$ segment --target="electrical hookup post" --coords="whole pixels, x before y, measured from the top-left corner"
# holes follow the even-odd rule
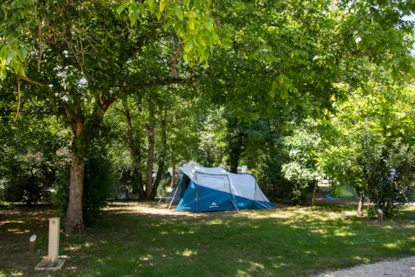
[[[59,270],[62,268],[65,262],[68,257],[66,256],[59,256],[60,232],[60,218],[57,217],[49,219],[49,229],[48,252],[48,256],[43,258],[40,262],[34,269],[40,271],[50,270],[54,271]]]

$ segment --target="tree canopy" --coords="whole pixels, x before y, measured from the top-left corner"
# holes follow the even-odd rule
[[[394,195],[385,202],[385,190],[376,185],[383,182],[395,196],[412,184],[413,111],[413,24],[402,19],[415,11],[415,5],[409,1],[352,1],[300,0],[236,1],[167,0],[123,1],[106,0],[92,1],[70,0],[47,1],[37,0],[5,0],[0,11],[0,97],[1,151],[6,158],[1,165],[2,198],[12,199],[8,192],[15,191],[17,201],[35,188],[58,190],[56,197],[66,214],[65,230],[69,233],[82,232],[87,216],[99,211],[107,199],[118,196],[122,190],[129,197],[152,199],[167,185],[166,168],[172,168],[173,178],[178,165],[191,160],[210,166],[222,165],[235,172],[245,163],[257,176],[268,195],[276,200],[287,199],[301,200],[320,178],[328,177],[340,184],[346,183],[363,189],[380,208],[393,204]],[[377,171],[387,172],[396,170],[398,179],[375,175]],[[12,188],[15,182],[20,188]]]

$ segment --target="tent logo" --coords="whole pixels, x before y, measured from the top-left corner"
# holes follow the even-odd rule
[[[213,203],[208,207],[211,208],[215,208],[219,207],[215,202],[211,202]]]

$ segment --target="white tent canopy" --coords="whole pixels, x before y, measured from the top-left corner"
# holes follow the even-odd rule
[[[200,207],[204,208],[209,211],[207,207],[220,208],[218,202],[223,202],[221,210],[229,209],[229,205],[237,208],[271,208],[275,207],[267,198],[263,193],[256,182],[256,180],[251,174],[235,174],[228,172],[222,168],[218,167],[212,168],[191,165],[180,168],[179,172],[186,176],[191,180],[190,185],[190,191],[188,188],[189,184],[183,183],[183,177],[173,191],[174,195],[173,199],[180,200],[178,209],[191,210],[200,210]],[[183,191],[179,197],[177,197],[177,190]],[[229,200],[231,204],[225,202]]]

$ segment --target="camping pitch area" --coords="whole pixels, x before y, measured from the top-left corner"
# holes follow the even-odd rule
[[[269,210],[245,210],[238,213],[234,211],[196,214],[192,213],[168,212],[165,207],[157,207],[151,203],[113,203],[104,210],[97,224],[82,235],[66,237],[62,232],[60,252],[70,257],[62,271],[51,273],[51,276],[307,276],[330,269],[343,268],[359,264],[369,263],[392,257],[408,256],[415,254],[415,207],[408,209],[393,220],[388,220],[380,224],[370,219],[356,217],[355,205],[321,205],[314,208],[285,207]],[[47,255],[47,218],[56,215],[57,211],[47,206],[30,208],[17,206],[0,208],[0,276],[45,276],[32,270],[43,255]],[[38,235],[38,252],[34,254],[27,253],[29,236],[34,233]]]

